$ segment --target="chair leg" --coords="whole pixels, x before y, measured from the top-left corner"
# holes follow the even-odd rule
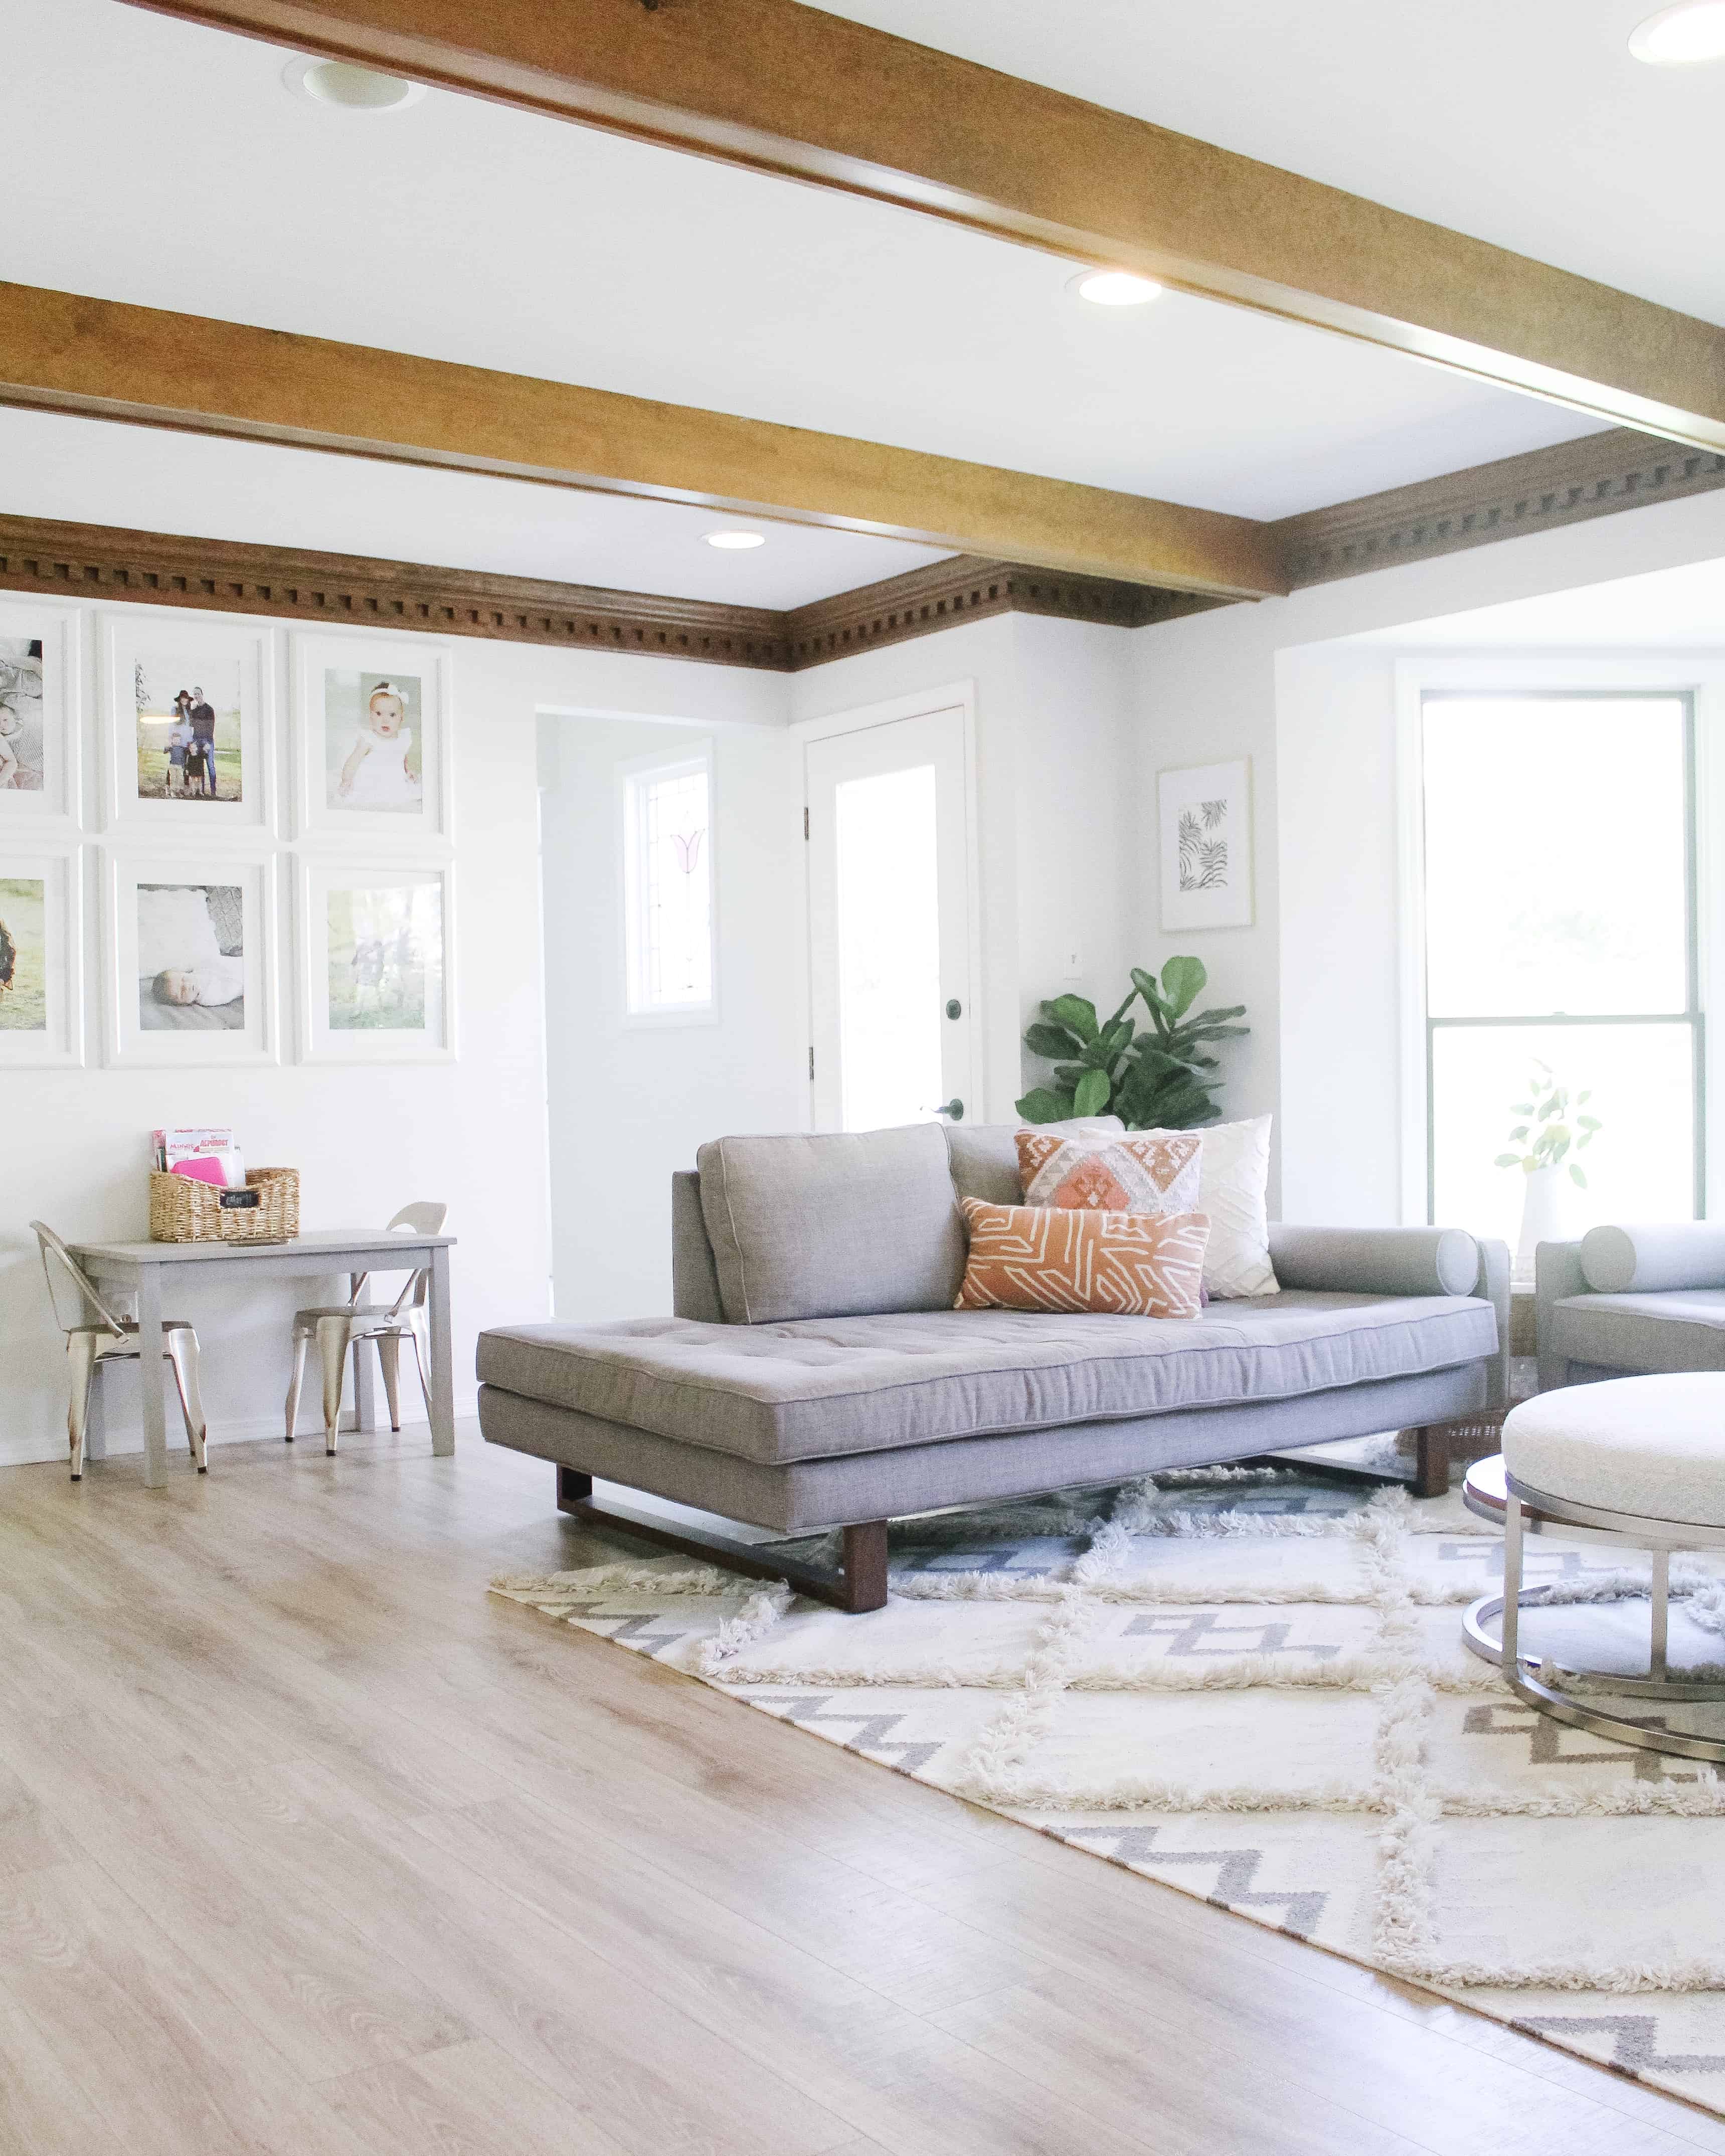
[[[337,1450],[337,1439],[349,1340],[349,1324],[346,1317],[323,1317],[317,1321],[317,1340],[321,1362],[326,1455],[334,1455]]]
[[[207,1423],[202,1406],[198,1378],[199,1348],[194,1331],[177,1328],[167,1335],[167,1353],[172,1365],[185,1420],[190,1451],[200,1475],[207,1471]]]
[[[306,1332],[296,1332],[293,1342],[293,1360],[290,1384],[286,1398],[285,1441],[290,1444],[295,1441],[305,1373],[311,1346],[311,1334]]]
[[[418,1324],[414,1322],[411,1332],[417,1367],[428,1419],[432,1416],[432,1396],[425,1341]]]
[[[90,1393],[98,1358],[99,1337],[90,1333],[68,1334],[69,1391],[68,1425],[70,1479],[76,1481],[82,1477],[86,1440],[89,1428]]]
[[[392,1430],[398,1434],[401,1427],[399,1388],[399,1363],[400,1335],[392,1332],[380,1332],[375,1337]]]

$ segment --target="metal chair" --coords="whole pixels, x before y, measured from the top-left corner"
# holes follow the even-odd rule
[[[110,1362],[141,1358],[137,1322],[110,1308],[59,1237],[39,1219],[29,1224],[38,1239],[51,1304],[57,1322],[66,1337],[69,1370],[68,1423],[71,1480],[82,1478],[92,1385],[98,1371]],[[164,1358],[172,1366],[182,1410],[191,1453],[199,1474],[207,1472],[207,1428],[198,1385],[198,1342],[193,1326],[184,1321],[163,1319]],[[54,1263],[69,1276],[80,1299],[79,1318],[70,1323],[62,1316]],[[96,1312],[94,1322],[84,1313]]]
[[[349,1305],[305,1308],[295,1312],[293,1332],[293,1368],[285,1405],[285,1441],[294,1443],[307,1359],[314,1339],[318,1345],[321,1369],[326,1455],[335,1455],[348,1353],[352,1350],[356,1364],[363,1342],[376,1342],[393,1431],[400,1431],[399,1357],[403,1339],[411,1341],[429,1416],[431,1403],[426,1329],[429,1270],[416,1269],[392,1306],[369,1306],[363,1301],[369,1275],[360,1275]],[[387,1224],[389,1231],[404,1228],[420,1236],[440,1232],[448,1209],[441,1203],[419,1202],[405,1206]]]

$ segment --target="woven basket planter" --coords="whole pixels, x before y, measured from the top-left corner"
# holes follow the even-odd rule
[[[150,1177],[150,1240],[167,1242],[220,1241],[239,1243],[280,1242],[295,1239],[299,1232],[299,1171],[291,1168],[266,1168],[247,1171],[246,1189],[257,1194],[255,1204],[243,1203],[245,1193],[227,1191],[200,1179],[154,1171]]]

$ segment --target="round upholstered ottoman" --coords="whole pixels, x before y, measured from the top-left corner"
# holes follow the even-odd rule
[[[1502,1458],[1478,1463],[1468,1476],[1464,1498],[1471,1511],[1502,1522],[1505,1538],[1504,1592],[1475,1603],[1465,1620],[1468,1645],[1500,1665],[1516,1694],[1543,1713],[1637,1747],[1712,1760],[1725,1760],[1725,1724],[1692,1715],[1670,1719],[1646,1706],[1725,1700],[1725,1639],[1698,1631],[1681,1664],[1671,1656],[1670,1561],[1672,1551],[1725,1550],[1725,1373],[1702,1373],[1630,1378],[1544,1393],[1512,1409],[1504,1422]],[[1620,1595],[1570,1604],[1562,1585],[1522,1586],[1524,1542],[1531,1535],[1569,1543],[1625,1545],[1651,1553],[1650,1620],[1645,1675],[1623,1668],[1621,1652],[1594,1663],[1575,1649],[1589,1619],[1615,1613]],[[1563,1648],[1529,1652],[1523,1613],[1564,1608],[1568,1628]]]

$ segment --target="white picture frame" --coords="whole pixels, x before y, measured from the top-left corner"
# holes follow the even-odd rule
[[[0,1070],[80,1067],[85,1061],[85,1005],[82,850],[76,840],[29,839],[17,844],[0,830]]]
[[[295,860],[300,1060],[307,1063],[449,1063],[457,1060],[454,870],[449,862],[373,858],[362,862],[301,855]],[[400,895],[411,890],[423,896],[404,906]],[[401,1022],[403,1004],[421,1023]]]
[[[18,769],[0,769],[0,834],[66,832],[79,824],[81,793],[81,741],[80,680],[84,644],[82,612],[49,607],[31,598],[0,597],[0,703],[13,711],[19,724],[8,736],[18,749],[0,761]]]
[[[216,849],[196,855],[178,846],[156,850],[105,849],[102,858],[105,1049],[110,1067],[228,1068],[269,1066],[280,1061],[277,870],[274,858],[238,855]],[[169,973],[198,975],[182,1002],[172,1002],[162,985]],[[223,998],[238,960],[239,997]],[[228,949],[234,920],[240,928],[239,951]],[[174,984],[177,994],[187,988],[183,977]],[[192,895],[202,894],[203,920]]]
[[[99,626],[103,824],[105,830],[154,846],[184,843],[203,853],[213,844],[251,844],[277,830],[274,633],[191,609],[166,613],[131,608],[102,615]],[[213,783],[161,767],[179,719],[202,732],[201,711],[210,711],[218,767]],[[152,751],[147,777],[141,763],[141,743]],[[202,697],[177,712],[177,696]]]
[[[445,647],[427,642],[306,634],[290,637],[296,834],[315,841],[357,841],[370,857],[398,849],[423,855],[450,844],[453,838],[453,757],[450,654]],[[373,731],[393,722],[399,730],[392,736]]]
[[[1225,762],[1167,769],[1158,773],[1160,857],[1161,929],[1167,933],[1250,926],[1253,920],[1253,819],[1250,758]]]

